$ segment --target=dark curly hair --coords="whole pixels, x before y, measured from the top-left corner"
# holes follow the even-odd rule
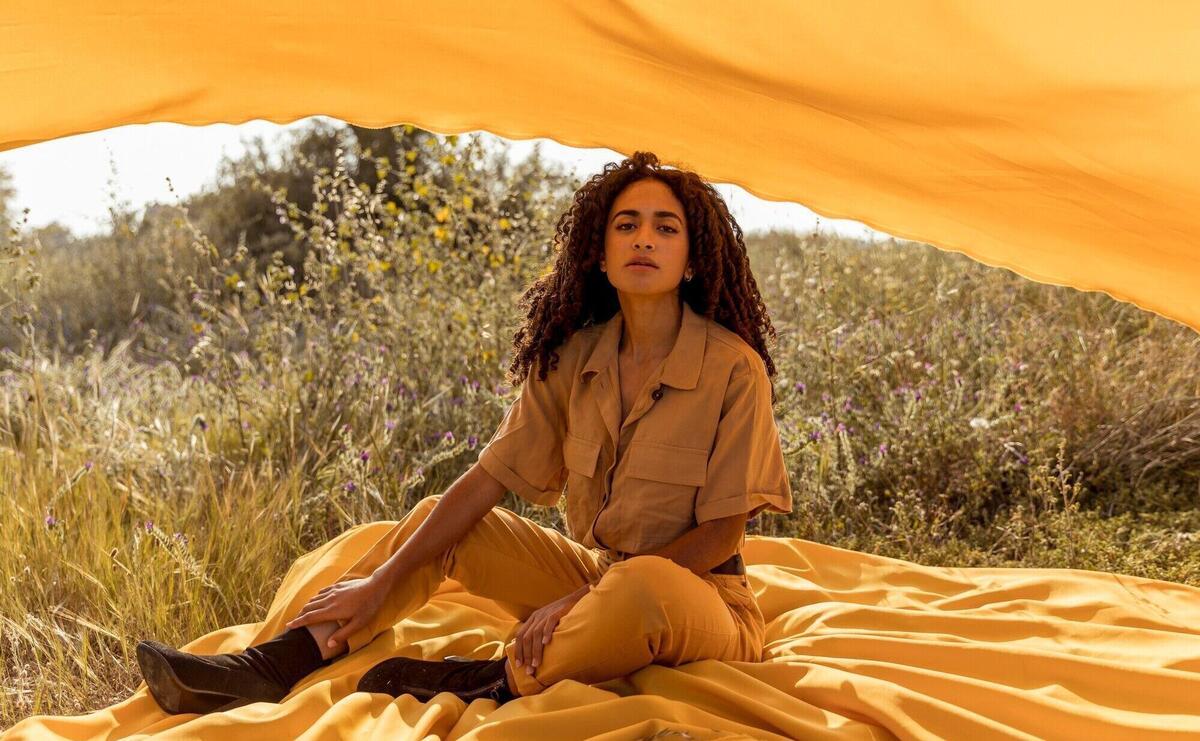
[[[742,337],[762,358],[770,378],[777,372],[767,348],[766,337],[777,338],[752,274],[742,232],[718,191],[692,171],[662,166],[654,153],[639,151],[619,163],[609,163],[575,192],[572,205],[558,220],[555,239],[556,256],[553,270],[536,280],[522,295],[518,305],[526,311],[525,323],[515,332],[508,380],[514,387],[523,381],[536,361],[541,381],[558,364],[557,348],[577,330],[607,321],[621,308],[616,291],[598,265],[604,254],[605,226],[612,203],[629,184],[651,177],[665,183],[684,206],[688,228],[689,254],[694,273],[691,280],[680,284],[680,296],[696,313],[713,319]],[[777,400],[772,386],[772,405]]]

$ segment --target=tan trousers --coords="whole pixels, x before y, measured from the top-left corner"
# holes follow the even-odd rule
[[[521,621],[535,610],[591,582],[594,586],[559,622],[533,675],[515,664],[515,641],[504,648],[521,695],[535,694],[564,678],[590,684],[626,675],[651,663],[677,665],[703,659],[761,661],[764,621],[745,576],[706,574],[703,578],[668,559],[657,556],[633,556],[623,559],[615,552],[585,547],[553,529],[541,526],[506,509],[495,506],[455,545],[398,584],[369,625],[348,637],[349,651],[357,650],[424,604],[446,576],[457,580],[471,593],[491,599]],[[364,578],[389,559],[427,517],[441,496],[424,498],[340,578]]]

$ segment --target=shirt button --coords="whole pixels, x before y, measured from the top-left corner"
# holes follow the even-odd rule
[[[654,390],[651,395],[654,400],[658,400],[662,398],[663,392],[660,386]]]

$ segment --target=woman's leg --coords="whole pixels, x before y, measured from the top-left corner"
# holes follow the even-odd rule
[[[591,550],[552,530],[498,507],[491,510],[453,546],[399,581],[370,623],[347,639],[350,652],[361,647],[424,604],[447,575],[454,578],[475,595],[491,598],[521,620],[536,609],[600,577],[597,556]],[[330,625],[318,626],[314,632],[306,627],[290,630],[236,654],[192,655],[152,641],[139,642],[138,657],[142,672],[159,704],[170,712],[208,712],[233,699],[278,701],[302,677],[329,662],[322,650]],[[427,518],[441,496],[424,498],[399,521],[394,523],[351,567],[326,583],[367,576],[385,562]],[[283,623],[292,616],[279,616]]]
[[[670,560],[659,556],[637,556],[612,564],[597,584],[562,618],[544,650],[540,666],[530,675],[524,667],[514,667],[514,643],[506,647],[512,681],[521,695],[536,694],[559,680],[570,679],[589,684],[623,676],[651,663],[677,665],[703,659],[757,661],[761,648],[751,639],[759,637],[747,618],[752,593],[747,592],[746,610],[728,605],[714,584]]]
[[[453,546],[400,581],[368,625],[351,635],[347,641],[348,651],[355,651],[423,605],[447,576],[457,580],[471,593],[492,599],[520,620],[533,611],[599,578],[600,570],[594,552],[550,528],[543,527],[504,508],[496,507],[490,511]],[[422,500],[346,572],[337,580],[367,577],[393,554],[429,515],[441,496],[431,496]],[[318,631],[330,631],[334,623],[317,626],[314,637],[322,639]]]

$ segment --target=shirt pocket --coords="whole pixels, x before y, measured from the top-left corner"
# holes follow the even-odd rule
[[[594,476],[597,460],[601,447],[601,443],[588,440],[569,434],[564,439],[562,452],[564,463],[569,471],[568,482],[571,474],[589,478]]]
[[[602,483],[597,474],[597,463],[602,444],[575,436],[568,432],[564,439],[562,452],[567,474],[567,496],[565,502],[565,514],[567,533],[578,542],[584,542],[597,511],[602,489]]]
[[[704,485],[707,475],[709,450],[641,440],[632,440],[624,453],[620,496],[623,521],[630,523],[635,533],[639,552],[667,544],[694,526],[695,498],[699,487]]]

